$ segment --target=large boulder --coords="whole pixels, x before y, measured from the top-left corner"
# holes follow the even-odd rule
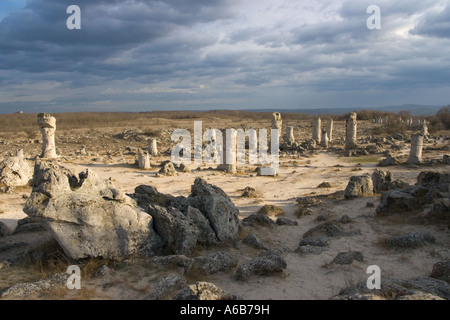
[[[215,233],[219,241],[235,241],[239,239],[238,234],[240,227],[240,221],[238,217],[239,212],[238,210],[228,196],[223,190],[216,186],[209,184],[204,180],[200,178],[196,178],[191,188],[191,194],[187,200],[188,205],[199,210],[207,218],[212,229]]]
[[[434,189],[438,191],[444,192],[448,192],[450,183],[450,173],[442,173],[431,171],[425,171],[418,174],[417,181],[416,185],[431,189]]]
[[[29,161],[24,158],[23,150],[18,150],[14,156],[7,158],[0,163],[0,184],[8,187],[23,186],[27,185],[33,176],[33,168]]]
[[[349,199],[362,196],[368,196],[373,194],[373,183],[371,177],[367,175],[363,175],[365,176],[352,176],[344,192],[344,198]]]
[[[376,209],[376,213],[380,215],[387,215],[397,213],[401,213],[413,211],[421,208],[425,203],[430,203],[430,199],[427,198],[428,189],[423,187],[417,186],[408,186],[402,189],[396,189],[387,191],[382,193],[378,207]]]
[[[197,243],[199,232],[191,220],[186,217],[182,212],[175,208],[171,207],[166,208],[156,205],[149,205],[149,213],[153,218],[153,226],[155,230],[164,240],[169,249],[173,254],[190,256],[193,251]]]
[[[90,170],[80,173],[77,178],[71,171],[59,166],[43,162],[39,162],[35,165],[33,181],[33,190],[23,209],[28,216],[45,224],[64,251],[70,258],[75,259],[94,257],[102,257],[106,259],[119,259],[130,255],[141,254],[152,255],[161,241],[153,229],[153,219],[149,214],[139,209],[131,200],[113,186],[111,181],[102,179]]]
[[[284,272],[282,270],[286,269],[287,265],[286,261],[278,254],[271,254],[264,256],[260,256],[253,259],[240,265],[236,272],[236,276],[238,280],[247,280],[253,275],[267,275]]]
[[[373,190],[377,193],[383,192],[392,189],[398,189],[406,187],[408,185],[404,182],[399,180],[394,180],[393,176],[391,172],[387,170],[383,170],[377,169],[372,173]]]

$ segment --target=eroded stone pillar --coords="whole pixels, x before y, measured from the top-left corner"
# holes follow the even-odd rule
[[[43,143],[42,148],[42,152],[40,156],[42,158],[46,158],[50,159],[53,158],[57,158],[55,143],[56,119],[49,114],[44,113],[40,113],[38,116],[38,124],[42,135]]]
[[[313,121],[312,138],[312,139],[316,141],[317,144],[320,144],[321,140],[321,120],[319,117],[315,117]]]
[[[293,144],[295,141],[294,132],[294,128],[291,126],[287,126],[286,129],[286,133],[285,140],[286,138],[286,143],[291,144]]]
[[[330,118],[328,122],[326,130],[327,132],[328,142],[331,142],[332,140],[333,124],[334,126],[333,119]]]
[[[235,129],[227,129],[222,131],[223,138],[222,149],[222,159],[223,163],[218,166],[218,169],[225,171],[229,173],[236,173],[237,169],[236,162],[237,164],[237,133]]]
[[[348,149],[352,149],[356,147],[357,143],[357,115],[355,112],[351,112],[348,117],[346,121],[346,133],[345,148]]]
[[[139,168],[144,170],[149,169],[151,168],[150,164],[149,155],[148,153],[144,151],[139,148],[138,151],[138,162]]]
[[[151,156],[157,156],[158,154],[157,143],[157,139],[155,138],[150,138],[148,141],[148,151]]]
[[[410,153],[409,157],[407,161],[408,164],[420,164],[422,159],[423,138],[423,134],[415,134],[411,136],[411,146]]]
[[[328,148],[329,144],[328,133],[326,130],[322,130],[321,145],[323,147]]]

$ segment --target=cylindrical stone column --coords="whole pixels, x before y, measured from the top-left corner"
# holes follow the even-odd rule
[[[150,138],[148,141],[148,151],[151,156],[157,156],[158,154],[157,143],[157,139],[155,138]]]
[[[317,144],[320,144],[321,140],[321,120],[319,117],[315,117],[313,121],[312,135],[312,139],[316,141]]]
[[[294,128],[291,126],[287,126],[286,129],[286,137],[285,135],[286,143],[289,144],[293,144],[295,141],[294,132]]]
[[[57,158],[55,143],[56,119],[49,114],[44,113],[40,113],[38,116],[38,123],[43,139],[42,152],[40,156],[42,158]]]
[[[218,166],[218,169],[225,171],[229,173],[236,173],[237,169],[236,162],[237,164],[237,133],[235,129],[227,129],[222,131],[223,139],[222,148],[223,152],[222,155],[222,159],[223,163]]]
[[[348,149],[352,149],[356,147],[357,143],[357,115],[355,112],[351,112],[347,120],[346,121],[346,133],[345,148]]]
[[[328,148],[329,145],[328,134],[326,130],[323,130],[322,133],[321,142],[321,146],[323,147]]]
[[[138,164],[140,169],[145,169],[143,170],[149,169],[151,168],[150,164],[149,155],[148,153],[143,151],[140,148],[138,151]]]
[[[328,123],[326,131],[327,131],[328,142],[331,142],[332,140],[333,125],[334,123],[333,124],[333,119],[330,118]]]
[[[415,134],[411,136],[411,146],[410,153],[409,157],[407,161],[408,164],[420,164],[422,159],[423,138],[423,135],[419,134]]]

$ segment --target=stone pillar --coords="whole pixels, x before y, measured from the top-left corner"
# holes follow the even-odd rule
[[[149,155],[148,153],[143,151],[139,148],[138,151],[138,164],[140,169],[145,169],[143,170],[149,169],[151,168],[150,164]]]
[[[419,134],[415,134],[411,136],[411,148],[409,157],[407,161],[408,164],[420,164],[421,162],[422,155],[423,139],[423,135]]]
[[[282,133],[282,122],[281,115],[279,112],[275,112],[273,113],[272,124],[272,129],[278,129],[278,136],[276,137],[279,142],[280,140],[280,136]],[[270,152],[272,152],[271,148],[269,148],[270,150]]]
[[[329,144],[328,136],[328,132],[326,130],[322,130],[321,145],[323,147],[328,148]]]
[[[312,138],[312,139],[316,141],[317,144],[320,144],[321,140],[321,120],[319,117],[315,117],[313,121]]]
[[[333,125],[334,123],[333,124],[333,119],[330,118],[328,123],[326,131],[327,131],[328,142],[331,142],[332,140]]]
[[[222,149],[222,159],[223,163],[218,166],[218,169],[225,171],[229,173],[236,173],[237,169],[236,162],[237,164],[237,133],[235,129],[227,129],[222,131],[223,138]]]
[[[286,138],[286,143],[291,145],[292,144],[295,142],[294,132],[294,128],[291,126],[287,126],[286,129],[286,133],[285,140]]]
[[[157,139],[155,138],[150,138],[148,141],[148,151],[151,156],[157,156],[158,154],[157,143]]]
[[[420,134],[424,136],[425,137],[429,135],[429,133],[427,125],[425,121],[422,124],[421,131],[420,129]]]
[[[346,121],[346,137],[345,146],[346,150],[355,148],[357,144],[357,115],[355,112],[351,112],[347,120]]]
[[[44,113],[40,113],[38,116],[38,123],[40,130],[42,134],[43,141],[42,152],[40,157],[49,159],[53,158],[57,158],[55,143],[56,119],[49,114]]]

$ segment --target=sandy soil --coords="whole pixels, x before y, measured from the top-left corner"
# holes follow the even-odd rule
[[[79,172],[89,168],[104,178],[111,178],[115,186],[127,193],[132,193],[137,186],[143,184],[155,186],[162,193],[187,196],[196,177],[200,177],[224,190],[230,197],[239,210],[241,219],[256,212],[265,204],[272,204],[282,207],[286,217],[299,222],[297,226],[243,227],[242,237],[252,231],[271,248],[285,247],[289,250],[282,255],[287,263],[287,269],[281,274],[269,276],[255,276],[245,282],[235,280],[235,269],[209,276],[189,273],[185,275],[189,282],[200,280],[212,282],[224,290],[240,295],[245,299],[328,299],[347,286],[367,279],[366,269],[370,265],[379,265],[383,277],[409,278],[429,275],[434,263],[450,258],[450,233],[447,225],[429,225],[419,224],[402,216],[381,217],[375,216],[375,209],[379,201],[379,195],[348,200],[344,200],[342,193],[352,175],[372,174],[381,155],[348,158],[323,149],[310,157],[282,156],[278,177],[257,177],[254,166],[244,166],[239,174],[232,175],[209,169],[206,165],[197,170],[197,166],[191,165],[192,172],[180,172],[173,177],[157,176],[158,164],[170,157],[165,155],[150,159],[154,168],[145,171],[137,168],[134,163],[136,156],[125,154],[123,149],[127,144],[145,146],[145,142],[120,142],[120,154],[101,149],[94,152],[95,147],[86,144],[89,154],[85,156],[73,154],[78,146],[72,148],[72,156],[67,154],[58,161],[61,165]],[[85,277],[82,290],[75,292],[65,288],[27,297],[39,299],[142,299],[151,292],[153,283],[159,276],[177,272],[156,267],[146,259],[132,259],[116,266],[110,274],[99,277]],[[322,213],[329,213],[329,221],[348,214],[352,221],[345,225],[345,229],[360,230],[362,234],[332,240],[328,250],[319,255],[305,255],[295,252],[304,233],[320,223],[316,218]],[[21,210],[32,188],[17,188],[11,193],[0,193],[0,219],[13,231],[19,219],[27,217]],[[410,231],[427,231],[436,237],[436,243],[413,249],[394,249],[386,247],[382,242],[386,237],[405,233]],[[42,275],[31,266],[14,265],[0,271],[0,290],[15,283],[39,279]],[[427,167],[400,165],[388,168],[396,178],[415,185],[418,173],[425,170],[450,171],[450,165]],[[220,247],[197,249],[195,255],[224,250],[236,255],[241,263],[257,256],[260,251],[241,243],[236,246],[227,245]],[[24,241],[38,246],[53,241],[46,232],[30,232],[0,238],[0,244]],[[296,217],[296,198],[323,194],[321,206],[312,208],[315,213],[302,217]],[[345,266],[328,265],[338,253],[349,250],[363,252],[364,261]],[[241,198],[242,190],[248,186],[255,188],[260,196],[256,198]],[[442,159],[442,152],[424,150],[424,159]],[[25,153],[31,156],[40,146],[34,143]],[[331,188],[316,188],[321,182],[330,182]],[[393,155],[406,155],[410,149],[402,149]],[[339,137],[342,124],[337,124],[335,137]],[[308,126],[297,126],[298,131],[308,132]],[[61,258],[60,268],[70,264]],[[11,251],[0,253],[0,261]],[[366,207],[367,202],[375,203],[375,207]],[[66,151],[70,142],[60,148]],[[21,253],[19,247],[15,253]],[[105,262],[97,262],[99,266]]]

